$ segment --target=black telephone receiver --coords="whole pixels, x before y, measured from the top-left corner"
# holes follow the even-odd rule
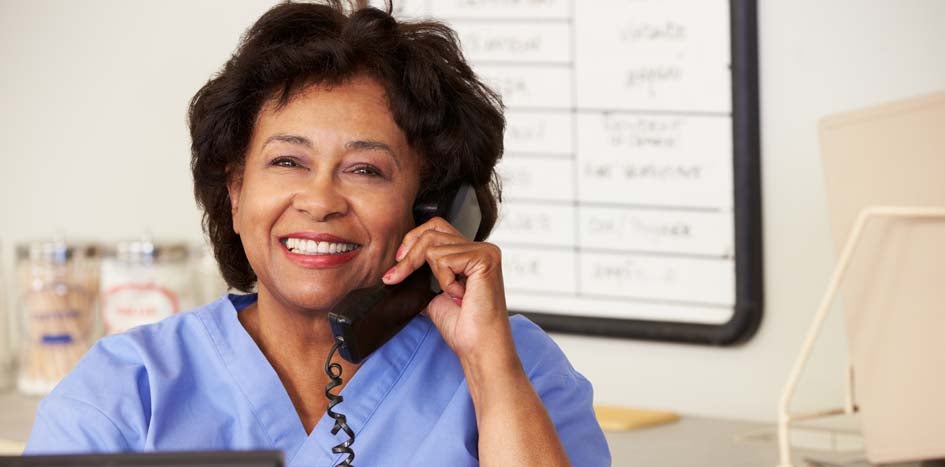
[[[335,341],[341,356],[352,363],[358,363],[392,337],[429,303],[441,290],[428,265],[424,265],[400,283],[393,285],[382,284],[352,291],[333,307],[328,316]],[[442,205],[424,204],[414,206],[415,222],[419,225],[435,216],[441,216],[467,238],[474,239],[481,222],[481,213],[475,191],[470,185],[464,184]]]

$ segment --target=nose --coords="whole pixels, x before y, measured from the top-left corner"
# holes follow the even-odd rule
[[[301,189],[297,191],[293,199],[293,207],[297,210],[308,215],[315,221],[322,222],[347,214],[349,207],[348,199],[340,190],[332,174],[328,173],[321,173],[308,181]]]

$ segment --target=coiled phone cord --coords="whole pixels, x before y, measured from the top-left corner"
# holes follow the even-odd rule
[[[337,350],[343,342],[336,340],[328,355],[325,364],[325,371],[330,380],[325,389],[325,395],[329,402],[327,409],[327,414],[336,421],[330,433],[334,435],[342,430],[348,437],[348,439],[337,445],[332,448],[332,452],[336,454],[347,454],[347,457],[335,467],[353,467],[352,461],[356,455],[351,447],[355,439],[355,433],[347,424],[345,415],[336,412],[331,409],[344,400],[341,395],[333,394],[329,391],[343,384],[342,373],[342,366],[338,363],[332,363],[332,359]]]

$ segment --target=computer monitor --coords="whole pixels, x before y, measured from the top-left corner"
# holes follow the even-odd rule
[[[0,456],[0,465],[7,467],[225,467],[284,467],[283,454],[279,451],[215,451],[211,452],[178,452],[144,453],[94,454],[54,455]]]
[[[945,222],[941,219],[891,218],[874,220],[862,231],[861,242],[848,267],[841,293],[850,358],[853,369],[853,389],[869,461],[878,464],[945,458],[945,267]],[[945,208],[945,92],[825,118],[819,127],[829,215],[838,256],[859,213],[866,207],[889,206]]]

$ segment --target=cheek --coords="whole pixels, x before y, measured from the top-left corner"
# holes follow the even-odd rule
[[[371,220],[369,229],[377,234],[374,238],[382,244],[396,248],[401,242],[404,236],[413,226],[412,210],[410,206],[398,205],[392,205],[389,203],[379,203],[371,207],[369,216]]]
[[[265,185],[251,182],[246,184],[241,195],[241,201],[238,214],[234,218],[234,225],[238,221],[240,225],[241,235],[250,236],[261,234],[268,235],[268,230],[275,218],[285,206],[287,197],[279,191],[267,190]]]

